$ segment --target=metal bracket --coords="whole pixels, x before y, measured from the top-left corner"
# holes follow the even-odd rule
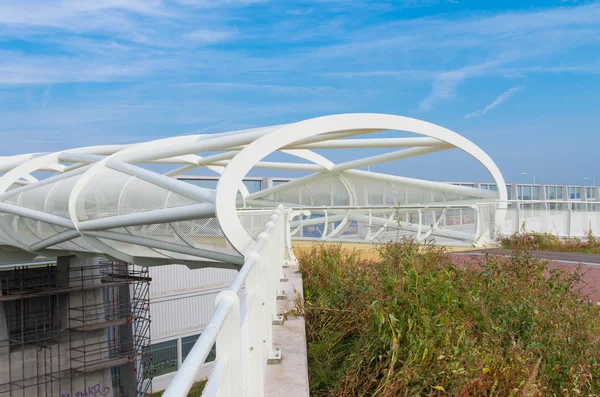
[[[276,316],[274,316],[272,322],[273,325],[283,325],[285,320],[284,321],[284,316],[280,315]]]
[[[287,298],[287,294],[285,290],[280,290],[282,291],[279,291],[277,296],[277,300],[286,300]]]
[[[271,352],[269,353],[268,357],[267,364],[278,364],[281,362],[282,358],[282,353],[280,348],[273,348]]]
[[[287,275],[283,274],[280,277],[280,282],[287,282],[288,280],[288,279]]]

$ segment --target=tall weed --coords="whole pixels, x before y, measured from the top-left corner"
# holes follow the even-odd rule
[[[561,239],[550,233],[527,232],[523,231],[504,237],[500,237],[498,242],[505,248],[523,250],[539,250],[569,252],[576,252],[596,254],[600,254],[600,240],[589,230],[585,239],[573,238]]]
[[[370,263],[359,261],[354,253],[343,250],[340,246],[318,246],[300,258],[306,300],[296,310],[306,318],[311,394],[315,396],[553,396],[600,395],[600,310],[595,303],[583,301],[574,291],[579,275],[547,269],[547,264],[524,251],[518,251],[510,258],[486,256],[477,265],[461,266],[454,265],[448,252],[436,246],[420,246],[412,241],[380,246],[382,261]]]

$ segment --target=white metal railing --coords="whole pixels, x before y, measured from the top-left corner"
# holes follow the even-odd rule
[[[560,200],[511,200],[509,201],[497,201],[495,228],[496,233],[504,236],[519,232],[551,233],[559,237],[586,237],[590,231],[596,236],[600,236],[600,202],[596,201]]]
[[[273,348],[272,333],[273,318],[277,315],[276,303],[283,264],[286,256],[285,249],[289,240],[287,234],[290,211],[285,211],[281,205],[273,214],[251,250],[245,256],[244,263],[234,281],[228,289],[219,293],[216,299],[216,309],[210,321],[193,347],[163,395],[165,397],[185,397],[197,379],[198,373],[215,343],[217,354],[213,369],[202,395],[211,396],[263,396],[265,371],[268,360],[280,358],[280,352]],[[240,303],[240,294],[244,294],[243,304]]]
[[[318,207],[314,206],[294,207],[298,211],[310,212],[310,216],[301,217],[291,222],[291,236],[296,239],[331,241],[389,241],[402,236],[411,236],[420,242],[433,237],[440,244],[466,244],[480,246],[493,243],[497,237],[523,231],[555,234],[560,237],[585,237],[591,230],[594,235],[600,236],[600,201],[530,200],[512,200],[504,201],[496,200],[473,203],[446,203],[412,204],[392,206],[340,206]]]
[[[480,204],[474,203],[453,204],[441,203],[431,203],[429,204],[419,204],[366,206],[292,207],[297,211],[309,212],[311,216],[291,221],[291,236],[296,239],[312,239],[332,241],[362,241],[366,242],[394,240],[402,236],[410,235],[422,242],[431,236],[435,236],[451,243],[473,244],[474,241],[479,241],[479,236],[477,232],[479,208]],[[490,201],[491,206],[495,205]]]

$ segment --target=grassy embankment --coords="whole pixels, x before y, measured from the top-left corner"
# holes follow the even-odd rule
[[[381,246],[381,262],[362,262],[352,253],[335,246],[316,247],[300,257],[305,299],[296,310],[306,318],[311,396],[585,396],[600,395],[600,308],[594,303],[582,300],[573,289],[580,280],[579,275],[547,269],[544,261],[534,258],[525,251],[518,251],[510,258],[482,257],[480,263],[467,266],[453,265],[450,255],[442,248],[430,246],[423,248],[411,242]]]

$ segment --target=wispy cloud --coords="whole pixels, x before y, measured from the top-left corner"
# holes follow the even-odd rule
[[[434,112],[458,96],[457,106],[480,107],[461,87],[473,79],[484,77],[511,88],[534,74],[550,73],[549,79],[593,80],[600,71],[600,4],[574,5],[559,7],[506,9],[467,5],[446,0],[408,0],[391,2],[384,0],[307,0],[297,4],[267,0],[99,0],[91,2],[70,0],[0,0],[0,36],[3,44],[0,53],[0,92],[3,96],[0,129],[62,132],[61,126],[79,133],[107,129],[120,132],[134,130],[181,133],[224,120],[251,125],[276,123],[335,112],[379,111],[414,115],[415,110]],[[28,89],[32,95],[34,107],[25,101]]]
[[[304,86],[284,85],[248,83],[226,82],[189,82],[180,84],[180,86],[191,88],[199,88],[207,90],[230,91],[243,91],[266,92],[278,94],[305,95],[336,93],[365,92],[373,92],[373,89],[351,89],[339,88],[331,86],[312,86],[308,85]]]
[[[493,61],[466,67],[456,70],[441,72],[434,79],[431,91],[429,95],[419,103],[419,110],[424,111],[430,110],[432,108],[440,101],[454,97],[456,91],[459,86],[465,79],[485,73],[489,69],[498,65],[501,61]]]
[[[464,120],[465,119],[482,116],[494,108],[500,105],[507,100],[516,93],[523,88],[520,86],[516,86],[509,89],[501,94],[488,105],[482,109],[471,113],[464,116]]]
[[[237,33],[233,30],[225,29],[227,30],[220,30],[200,29],[189,33],[184,36],[196,42],[204,44],[212,44],[227,41],[233,38]]]

